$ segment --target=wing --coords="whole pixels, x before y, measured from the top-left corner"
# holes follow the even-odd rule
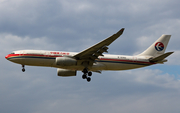
[[[122,34],[124,30],[124,28],[123,28],[120,30],[115,34],[96,44],[93,46],[79,53],[74,56],[77,60],[92,60],[90,61],[97,59],[99,55],[100,56],[104,56],[102,54],[103,52],[107,52],[108,47],[106,46],[108,46],[121,35],[122,35]]]

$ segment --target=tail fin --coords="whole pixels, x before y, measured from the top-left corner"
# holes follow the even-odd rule
[[[151,56],[156,57],[160,55],[164,54],[165,51],[168,44],[169,40],[171,36],[172,35],[162,35],[159,39],[154,42],[150,47],[140,54],[138,55],[141,56]]]

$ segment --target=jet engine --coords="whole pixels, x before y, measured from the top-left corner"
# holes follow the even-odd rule
[[[58,68],[57,71],[57,75],[63,77],[76,76],[76,71],[65,69]]]
[[[77,65],[77,60],[69,57],[57,57],[56,60],[56,65],[63,66],[73,66]]]

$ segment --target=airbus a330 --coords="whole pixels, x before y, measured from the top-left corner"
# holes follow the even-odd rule
[[[35,50],[25,50],[13,51],[12,53],[5,56],[6,59],[12,62],[17,63],[22,65],[22,71],[25,72],[25,65],[34,66],[40,66],[53,67],[57,68],[57,75],[63,77],[76,76],[77,71],[82,71],[83,75],[82,74],[82,78],[87,80],[89,83],[91,80],[92,72],[96,72],[101,73],[101,71],[106,70],[116,71],[119,70],[126,70],[144,67],[156,64],[162,64],[168,60],[164,59],[173,53],[174,52],[169,52],[165,53],[166,48],[170,39],[171,35],[163,35],[150,46],[150,47],[140,54],[132,56],[120,55],[104,54],[104,52],[108,52],[108,46],[120,36],[121,36],[124,30],[124,28],[120,30],[115,34],[96,44],[78,53],[74,52],[55,51]]]

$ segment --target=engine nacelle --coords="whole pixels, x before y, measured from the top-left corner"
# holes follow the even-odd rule
[[[57,74],[58,76],[67,77],[72,76],[76,76],[76,71],[65,69],[58,68],[57,70]]]
[[[77,60],[69,57],[56,57],[56,65],[63,66],[73,66],[77,65]]]

